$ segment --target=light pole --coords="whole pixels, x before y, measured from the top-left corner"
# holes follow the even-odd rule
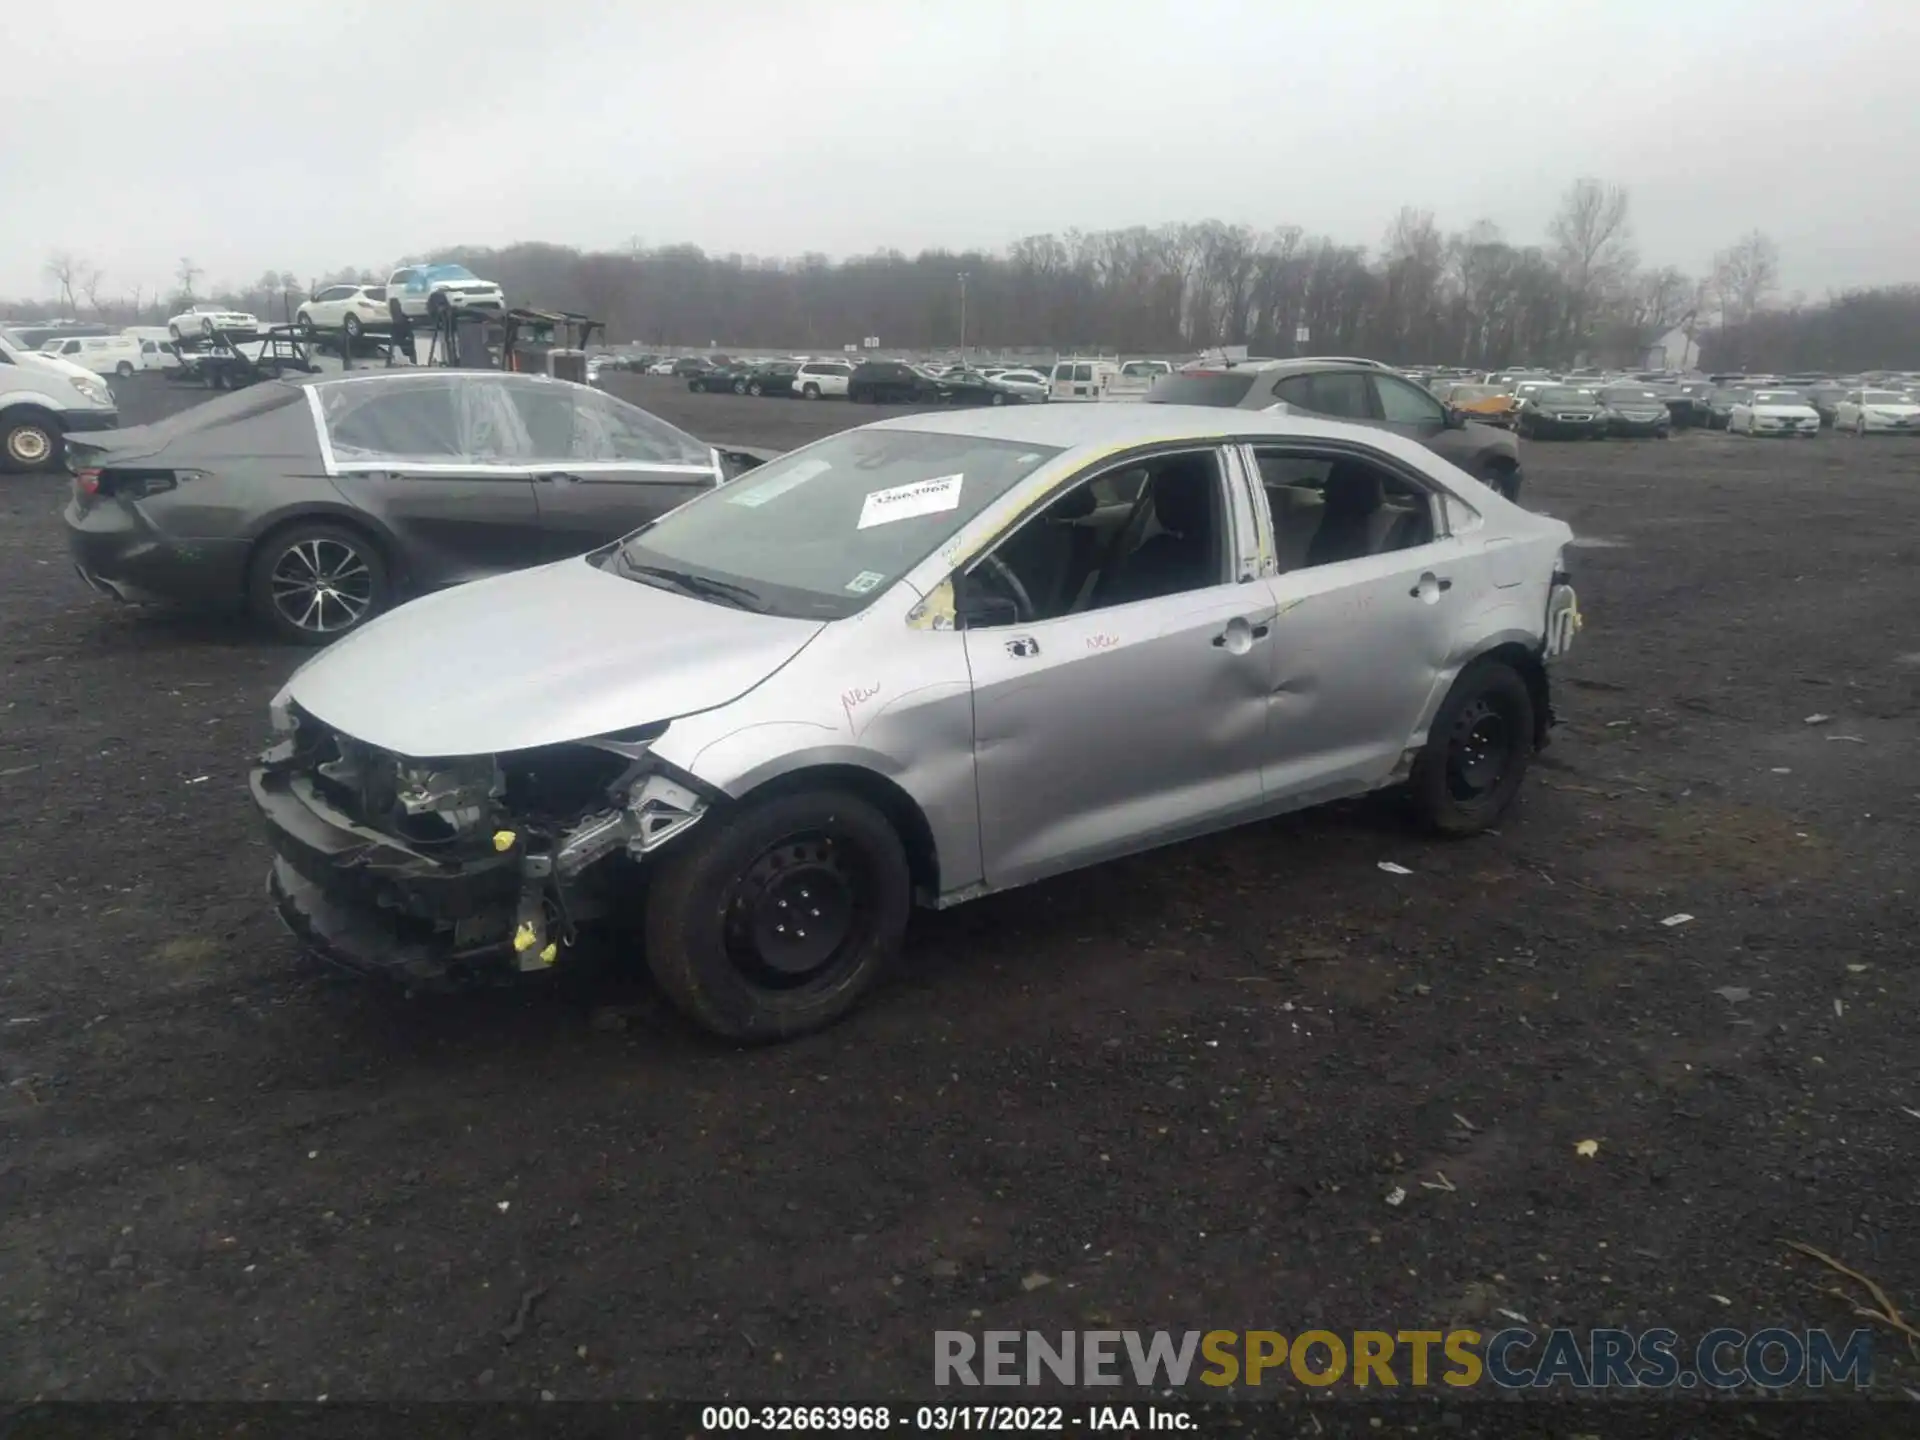
[[[966,309],[968,272],[959,272],[956,277],[958,282],[959,292],[959,348],[962,361],[964,362],[966,349]]]

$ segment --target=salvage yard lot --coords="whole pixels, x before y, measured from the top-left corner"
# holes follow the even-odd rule
[[[845,1025],[790,1045],[740,1053],[700,1040],[621,972],[539,993],[403,1000],[304,964],[269,913],[245,767],[263,737],[266,701],[300,658],[233,623],[113,610],[66,565],[53,478],[0,481],[0,1150],[0,1321],[10,1334],[4,1390],[53,1397],[854,1397],[927,1392],[937,1328],[1441,1328],[1516,1311],[1537,1324],[1850,1328],[1857,1321],[1782,1239],[1802,1239],[1873,1275],[1909,1312],[1920,1306],[1920,1074],[1913,1062],[1920,679],[1920,443],[1752,442],[1688,433],[1669,441],[1529,445],[1527,502],[1570,521],[1588,629],[1557,677],[1561,728],[1501,833],[1459,844],[1419,837],[1382,801],[1307,813],[915,919],[902,972]],[[877,415],[868,406],[689,395],[680,383],[620,375],[608,387],[710,440],[785,447]],[[140,379],[124,400],[130,420],[197,398]],[[1920,1387],[1920,1369],[1883,1333],[1879,1383]]]

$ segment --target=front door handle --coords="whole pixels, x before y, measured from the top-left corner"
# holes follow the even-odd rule
[[[532,475],[534,482],[545,483],[572,483],[578,481],[578,476],[568,472],[539,472]]]
[[[1255,623],[1243,617],[1236,617],[1229,621],[1225,630],[1213,637],[1211,643],[1214,647],[1228,650],[1236,654],[1244,654],[1253,643],[1266,638],[1270,631],[1270,623],[1265,621]]]
[[[1453,582],[1449,577],[1437,577],[1430,571],[1420,576],[1418,583],[1408,591],[1410,598],[1427,599],[1438,593],[1450,590]]]

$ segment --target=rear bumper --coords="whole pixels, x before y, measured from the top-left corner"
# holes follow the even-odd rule
[[[243,603],[248,547],[244,540],[176,540],[157,533],[132,509],[110,500],[96,502],[84,514],[71,502],[65,513],[69,552],[82,578],[97,592],[120,601],[139,604],[180,604],[203,608],[236,609]]]
[[[520,883],[518,854],[439,859],[354,826],[350,818],[331,809],[306,781],[262,765],[251,771],[250,787],[275,855],[266,884],[278,916],[305,949],[345,969],[417,986],[509,980],[518,973],[513,943]]]

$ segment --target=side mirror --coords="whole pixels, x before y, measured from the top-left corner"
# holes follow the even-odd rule
[[[1445,407],[1445,424],[1448,429],[1463,429],[1468,422],[1466,414],[1456,407],[1449,405]]]
[[[1018,624],[1020,619],[1017,605],[1011,597],[994,593],[973,582],[970,576],[958,574],[955,578],[955,626],[960,629],[991,628]]]

